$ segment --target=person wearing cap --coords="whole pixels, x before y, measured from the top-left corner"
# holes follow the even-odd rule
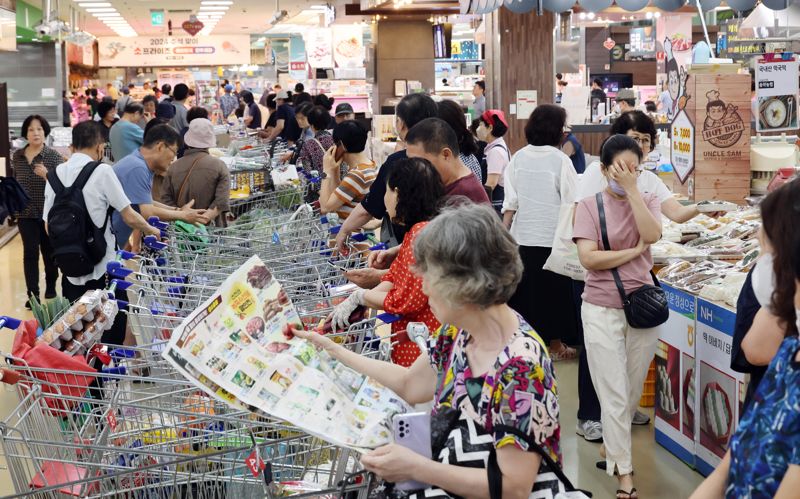
[[[180,138],[177,132],[168,125],[158,124],[146,132],[142,146],[116,163],[113,168],[132,207],[146,219],[155,215],[162,221],[181,220],[188,223],[208,223],[204,210],[193,209],[193,202],[186,203],[180,208],[160,203],[152,198],[153,176],[166,174],[176,155]],[[120,213],[116,212],[112,216],[112,226],[119,248],[125,248],[133,231],[125,222]]]
[[[616,96],[615,100],[619,109],[619,113],[620,115],[629,111],[636,110],[636,95],[633,89],[620,89]]]
[[[161,120],[165,120],[170,121],[175,117],[176,112],[175,107],[172,103],[166,102],[158,103],[156,107],[155,117]]]
[[[122,159],[136,150],[143,144],[144,130],[137,125],[143,116],[144,109],[141,104],[132,101],[123,111],[121,119],[112,126],[109,133],[109,139],[111,146],[112,157],[118,161]]]
[[[511,158],[510,152],[503,138],[509,129],[503,110],[487,110],[479,118],[480,122],[476,132],[479,139],[487,143],[484,152],[484,160],[486,164],[487,179],[484,183],[494,208],[500,213],[504,197],[504,171]]]
[[[321,214],[326,214],[335,211],[341,220],[346,219],[356,206],[365,197],[376,177],[376,165],[365,152],[368,134],[367,130],[358,123],[351,120],[337,125],[333,133],[333,140],[335,145],[326,150],[323,160],[323,170],[319,201]],[[340,178],[340,170],[342,163],[348,165],[348,172]]]
[[[276,124],[274,128],[265,135],[268,140],[273,140],[279,137],[292,144],[299,139],[301,132],[300,126],[297,122],[294,109],[291,106],[288,94],[286,90],[281,90],[276,96],[276,102],[277,108],[276,113]]]
[[[338,125],[345,121],[354,120],[355,118],[355,113],[350,103],[341,103],[336,106],[335,113],[335,121],[336,125]]]
[[[220,108],[224,122],[235,112],[239,105],[239,103],[235,96],[231,95],[234,88],[231,84],[224,85],[224,94],[220,98]]]
[[[194,200],[194,208],[206,210],[205,217],[219,227],[225,224],[225,214],[229,212],[230,174],[224,162],[209,154],[209,148],[216,147],[216,139],[211,121],[205,118],[196,118],[191,121],[184,139],[186,149],[183,157],[172,164],[167,172],[161,187],[161,203],[172,206],[182,206]]]

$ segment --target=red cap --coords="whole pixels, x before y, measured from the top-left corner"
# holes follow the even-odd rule
[[[481,115],[481,119],[482,119],[490,124],[494,124],[492,118],[496,117],[508,128],[508,124],[503,111],[499,110],[487,110]]]

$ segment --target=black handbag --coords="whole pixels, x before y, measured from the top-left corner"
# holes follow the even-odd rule
[[[669,310],[666,295],[660,286],[656,277],[651,273],[655,285],[644,285],[629,294],[625,292],[618,270],[614,268],[611,272],[621,298],[626,319],[631,328],[646,329],[656,327],[666,322],[669,316]],[[601,229],[602,240],[605,250],[611,250],[607,232],[607,228],[602,193],[596,193],[596,199]]]

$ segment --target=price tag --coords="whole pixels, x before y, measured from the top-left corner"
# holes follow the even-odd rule
[[[257,478],[260,474],[266,467],[265,463],[255,449],[246,457],[246,464],[255,478]]]

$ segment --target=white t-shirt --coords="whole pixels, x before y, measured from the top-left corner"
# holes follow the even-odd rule
[[[597,193],[602,191],[607,187],[608,183],[605,177],[602,173],[599,160],[588,165],[580,179],[575,200],[577,202],[585,198],[594,196]],[[650,193],[654,194],[658,197],[660,204],[672,198],[672,194],[663,182],[653,173],[645,170],[639,176],[637,182],[637,187],[641,193]]]
[[[576,202],[575,193],[578,182],[578,177],[568,156],[558,149],[550,146],[536,146],[528,145],[514,154],[504,173],[505,196],[502,210],[516,210],[510,233],[521,246],[544,247],[551,248],[558,221],[561,204]]]
[[[487,174],[499,174],[498,185],[504,188],[504,172],[506,167],[510,160],[509,150],[503,138],[499,137],[488,143],[485,149],[486,162],[487,166]]]
[[[111,166],[102,163],[95,170],[83,188],[84,200],[92,222],[98,227],[102,227],[106,220],[108,208],[111,207],[120,212],[130,205],[129,201],[120,183]],[[105,256],[102,261],[96,264],[91,274],[75,278],[67,277],[73,285],[82,285],[91,280],[98,279],[106,273],[106,264],[115,258],[115,241],[112,231],[110,219],[106,226],[105,238],[107,246]],[[75,153],[68,160],[57,167],[56,172],[63,185],[67,187],[73,184],[85,165],[93,161],[90,156],[80,153]],[[49,212],[53,205],[55,194],[48,182],[45,189],[45,198],[43,212],[43,220],[47,222]]]

